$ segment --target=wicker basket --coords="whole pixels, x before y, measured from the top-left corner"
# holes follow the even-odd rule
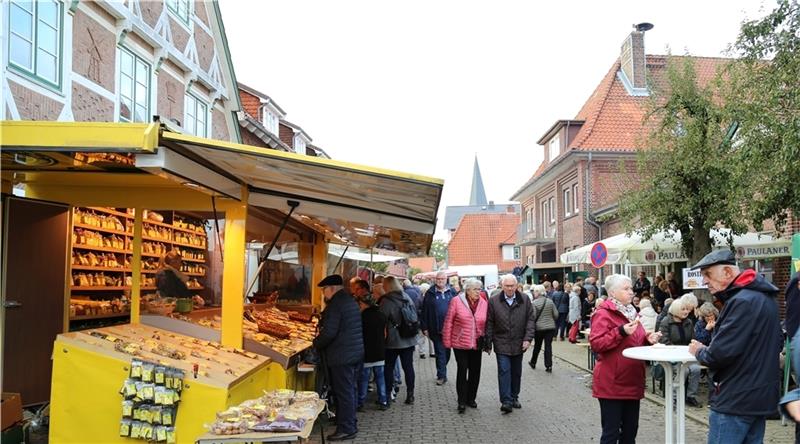
[[[147,311],[152,314],[156,314],[165,316],[171,314],[175,309],[175,303],[155,303],[149,302],[144,305]]]

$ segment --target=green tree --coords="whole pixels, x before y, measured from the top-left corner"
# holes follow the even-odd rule
[[[429,254],[435,258],[437,262],[441,262],[446,260],[447,256],[447,243],[441,240],[434,240],[431,245]]]
[[[790,211],[797,217],[800,213],[800,6],[796,0],[778,0],[776,8],[763,18],[743,23],[737,40],[731,47],[733,55],[739,57],[729,68],[725,101],[730,117],[740,123],[736,143],[740,166],[750,174],[744,176],[750,179],[745,186],[751,191],[742,203],[749,222],[760,230],[765,219],[773,219],[779,227],[783,226]]]
[[[408,278],[411,279],[417,274],[422,272],[422,270],[420,268],[412,267],[408,269],[407,274]]]
[[[672,230],[680,232],[683,253],[695,263],[712,249],[709,232],[718,222],[731,229],[734,235],[746,232],[747,227],[743,220],[739,196],[743,193],[741,186],[741,170],[730,162],[734,155],[726,136],[730,124],[722,107],[715,102],[717,82],[699,86],[692,57],[669,57],[665,83],[654,85],[645,126],[649,131],[639,152],[636,166],[639,183],[621,197],[619,213],[628,231],[638,230],[646,239],[663,230]]]
[[[386,271],[388,267],[388,263],[384,262],[380,262],[374,263],[375,262],[371,262],[366,264],[367,267],[378,273],[381,273]]]

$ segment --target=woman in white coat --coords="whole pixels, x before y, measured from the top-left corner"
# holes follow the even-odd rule
[[[579,295],[581,288],[579,285],[573,284],[569,293],[569,303],[568,322],[570,326],[575,322],[580,320],[581,314],[581,303]]]
[[[640,301],[639,305],[640,309],[639,315],[642,326],[647,334],[654,332],[656,327],[656,322],[658,315],[655,311],[652,306],[651,299],[645,298]]]

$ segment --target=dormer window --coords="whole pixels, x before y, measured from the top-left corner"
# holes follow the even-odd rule
[[[301,132],[297,132],[294,136],[293,143],[294,148],[296,153],[301,154],[306,154],[306,146],[309,141],[307,139]]]
[[[272,107],[267,104],[261,107],[262,113],[262,123],[267,130],[274,135],[279,135],[279,117],[277,112]]]
[[[548,148],[549,160],[551,163],[559,155],[560,147],[560,138],[557,133],[549,142]]]

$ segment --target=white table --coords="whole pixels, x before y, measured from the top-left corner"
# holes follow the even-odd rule
[[[696,362],[696,358],[688,352],[688,346],[672,346],[656,345],[652,346],[634,347],[623,350],[623,356],[632,359],[657,362],[664,368],[665,376],[665,443],[685,443],[685,392],[684,381],[689,364]],[[673,396],[677,388],[677,422],[674,421],[673,404]],[[673,384],[673,369],[671,364],[677,364],[677,384]],[[675,429],[677,425],[677,434]]]

